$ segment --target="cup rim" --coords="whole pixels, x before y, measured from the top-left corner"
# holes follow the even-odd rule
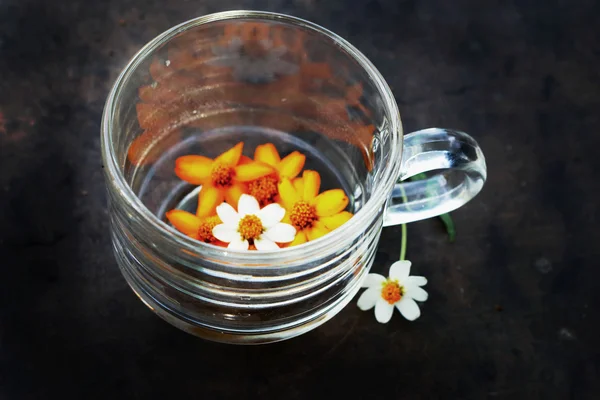
[[[177,246],[182,250],[197,257],[216,256],[228,256],[233,261],[254,263],[258,261],[266,263],[297,255],[303,258],[313,255],[326,255],[331,248],[344,248],[368,225],[387,200],[400,172],[403,137],[402,125],[398,108],[391,90],[381,74],[366,56],[347,41],[331,31],[316,24],[294,16],[264,11],[236,10],[209,14],[192,19],[177,25],[165,31],[144,45],[129,61],[119,75],[112,87],[105,103],[101,126],[101,139],[102,155],[107,183],[113,186],[120,200],[126,202],[139,220],[161,234],[162,238]],[[176,230],[151,213],[135,194],[121,173],[111,137],[115,104],[121,93],[124,85],[139,65],[146,59],[146,55],[180,34],[195,27],[209,23],[237,19],[254,19],[271,20],[301,27],[322,35],[333,41],[367,72],[383,101],[384,114],[389,117],[390,153],[389,160],[383,169],[384,175],[372,195],[351,219],[336,229],[336,235],[327,234],[315,240],[296,246],[267,251],[252,252],[225,248],[197,241]],[[277,267],[270,266],[267,268],[286,268],[285,264]]]

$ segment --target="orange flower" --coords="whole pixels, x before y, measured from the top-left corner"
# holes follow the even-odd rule
[[[306,157],[298,151],[294,151],[282,159],[281,158],[275,146],[271,142],[266,144],[257,146],[254,156],[254,161],[272,166],[275,170],[273,174],[261,177],[253,181],[248,184],[248,193],[257,199],[262,207],[279,200],[278,195],[277,185],[283,178],[294,179],[300,172],[304,166]]]
[[[216,207],[225,200],[230,204],[236,205],[241,195],[246,192],[246,183],[271,174],[275,171],[273,167],[264,163],[252,161],[242,156],[243,142],[240,142],[234,147],[218,156],[214,160],[203,156],[195,155],[188,155],[180,157],[176,160],[175,172],[178,177],[194,185],[202,185],[198,200],[197,217],[205,217],[214,214]]]
[[[215,238],[212,233],[212,229],[217,225],[223,223],[217,215],[203,217],[199,217],[184,210],[175,209],[166,213],[166,217],[176,229],[190,237],[200,241],[226,247],[227,243],[222,242]]]
[[[292,224],[297,230],[297,234],[290,246],[298,245],[308,241],[315,240],[340,226],[349,220],[354,214],[344,210],[348,204],[349,200],[344,191],[340,189],[328,190],[319,194],[321,179],[318,171],[304,170],[302,178],[297,178],[292,181],[288,178],[283,178],[278,186],[282,203],[287,212],[282,222]]]
[[[270,165],[276,169],[277,176],[279,179],[284,178],[292,179],[298,176],[304,166],[306,157],[298,151],[294,151],[282,159],[274,145],[271,143],[265,143],[267,144],[257,146],[254,156],[254,160],[262,163]]]

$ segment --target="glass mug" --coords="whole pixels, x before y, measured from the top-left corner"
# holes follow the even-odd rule
[[[203,338],[226,343],[251,344],[275,342],[296,336],[315,328],[334,316],[354,297],[373,262],[382,227],[429,218],[461,207],[480,191],[487,176],[484,157],[476,142],[464,132],[433,128],[404,135],[398,110],[389,86],[368,59],[345,40],[319,26],[297,18],[268,12],[232,11],[200,17],[170,29],[143,47],[121,72],[107,100],[102,123],[102,149],[108,193],[112,241],[118,265],[131,288],[150,309],[176,327]],[[244,154],[251,156],[256,145],[272,141],[283,155],[297,149],[307,155],[306,167],[322,173],[322,190],[342,186],[350,199],[348,210],[356,214],[338,229],[316,240],[275,251],[237,251],[196,241],[172,228],[166,221],[165,212],[173,208],[192,209],[200,189],[179,180],[173,172],[176,157],[192,153],[214,157],[241,141],[245,143]],[[426,171],[435,171],[425,180],[397,183],[404,179]]]

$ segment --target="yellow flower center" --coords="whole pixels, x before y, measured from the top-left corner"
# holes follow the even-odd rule
[[[246,240],[253,240],[258,238],[264,232],[264,228],[260,219],[255,215],[245,215],[240,221],[238,227],[238,231],[242,237]]]
[[[225,188],[229,187],[233,184],[234,172],[235,172],[233,168],[229,166],[221,164],[216,164],[213,168],[211,174],[211,178],[214,186],[218,188]]]
[[[300,230],[312,227],[315,221],[319,218],[317,217],[315,207],[306,202],[301,200],[295,203],[290,213],[290,219],[293,225],[299,230]]]
[[[221,223],[221,222],[218,216],[213,216],[211,217],[204,218],[200,224],[198,231],[198,239],[206,243],[213,243],[218,240],[212,235],[212,229],[217,225]]]
[[[387,279],[382,285],[382,289],[381,294],[382,298],[390,304],[394,304],[399,301],[402,297],[404,293],[404,288],[399,285],[398,281],[394,280],[394,281]]]
[[[266,176],[251,182],[248,186],[248,190],[250,195],[256,198],[259,203],[261,207],[263,207],[274,202],[275,197],[278,192],[277,183],[277,179],[271,176]]]

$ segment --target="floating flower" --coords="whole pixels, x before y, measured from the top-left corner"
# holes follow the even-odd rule
[[[277,178],[272,175],[268,175],[255,180],[248,183],[248,194],[256,198],[262,208],[263,207],[269,204],[277,202],[279,198],[278,193],[278,188],[277,186],[278,182]]]
[[[226,245],[215,237],[212,233],[213,228],[221,223],[220,218],[216,215],[200,217],[186,211],[175,209],[166,213],[166,217],[177,230],[197,240],[207,243],[218,245]]]
[[[344,191],[340,189],[328,190],[319,194],[321,179],[318,172],[310,170],[304,170],[302,178],[296,178],[293,182],[287,178],[283,178],[278,186],[279,194],[283,205],[287,211],[285,222],[289,221],[298,231],[294,240],[290,245],[292,246],[301,244],[307,241],[315,240],[340,226],[349,220],[353,214],[344,210],[348,204],[349,200]]]
[[[275,173],[265,176],[248,183],[248,193],[257,199],[262,206],[278,201],[278,182],[283,178],[287,178],[292,179],[298,176],[304,166],[306,158],[302,153],[295,151],[291,153],[282,159],[281,158],[275,146],[271,142],[266,144],[257,146],[254,156],[254,161],[263,163],[271,166],[275,169]]]
[[[218,156],[214,160],[200,155],[188,155],[177,158],[175,172],[178,177],[194,185],[202,185],[202,189],[199,194],[197,216],[202,217],[210,215],[213,209],[224,200],[231,204],[237,204],[241,195],[247,191],[245,183],[273,173],[275,169],[271,166],[263,163],[248,160],[242,156],[243,142],[240,142],[234,147]]]
[[[270,204],[261,209],[257,200],[250,195],[242,194],[239,200],[237,213],[229,203],[223,203],[216,208],[217,214],[223,223],[215,226],[212,231],[213,235],[219,240],[229,243],[228,248],[240,250],[247,250],[253,244],[257,250],[272,250],[280,248],[277,243],[287,243],[292,241],[297,233],[294,227],[289,224],[281,222],[285,214],[285,210],[277,203]]]
[[[420,310],[415,300],[422,302],[427,300],[429,294],[420,287],[426,285],[427,279],[421,276],[409,276],[410,272],[411,262],[407,260],[395,262],[390,268],[388,279],[378,274],[368,274],[362,285],[366,290],[360,297],[357,304],[360,309],[365,311],[375,307],[375,316],[378,322],[383,323],[387,323],[391,318],[395,306],[407,320],[413,321],[420,316]]]

